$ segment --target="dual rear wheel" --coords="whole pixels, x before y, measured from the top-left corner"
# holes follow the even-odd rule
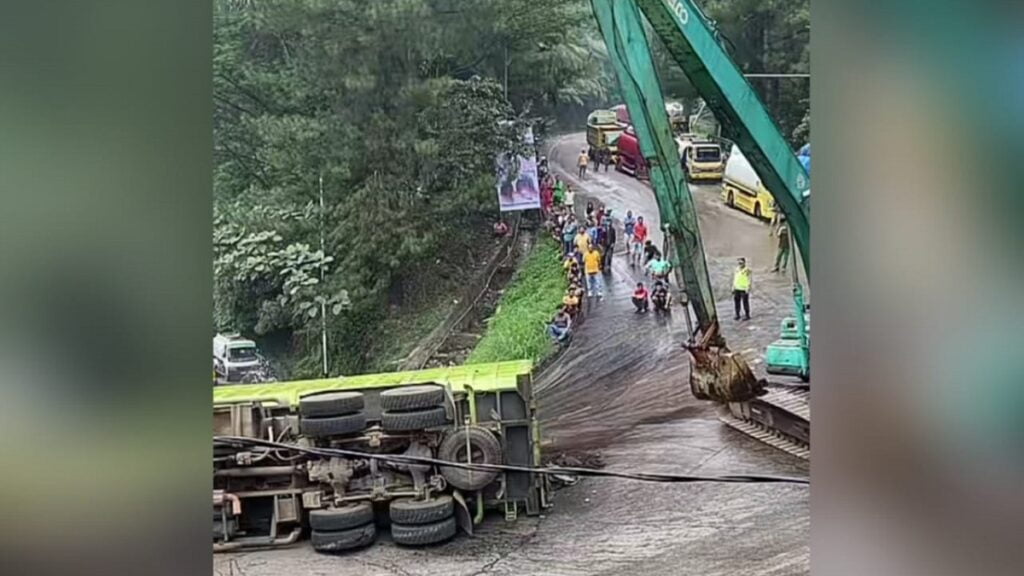
[[[389,508],[392,540],[397,544],[405,546],[425,546],[444,542],[455,536],[457,528],[454,512],[454,499],[448,495],[441,495],[424,500],[410,498],[393,500]],[[309,518],[311,530],[310,542],[315,551],[328,554],[345,552],[366,547],[374,543],[377,537],[377,530],[373,508],[371,502],[359,502],[338,507],[311,511]]]
[[[334,508],[315,510],[310,512],[309,520],[312,531],[310,539],[313,549],[322,553],[336,553],[366,547],[376,540],[377,533],[373,508],[371,502],[361,502]]]
[[[390,505],[391,533],[394,543],[406,546],[422,546],[440,543],[448,540],[455,536],[457,529],[454,513],[454,499],[448,495],[440,495],[426,500],[400,499],[392,501]]]
[[[367,425],[364,394],[353,391],[342,391],[311,395],[301,398],[299,407],[300,419],[299,425],[301,434],[308,437],[321,438],[358,434],[364,431]],[[418,385],[389,389],[380,394],[382,429],[391,432],[408,432],[443,426],[448,423],[448,416],[444,407],[445,391],[440,385]]]

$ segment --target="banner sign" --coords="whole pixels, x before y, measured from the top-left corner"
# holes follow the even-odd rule
[[[532,209],[539,209],[541,205],[540,190],[536,157],[514,156],[510,154],[502,154],[497,159],[497,188],[500,211],[505,212]],[[532,145],[533,141],[532,129],[528,129],[524,137],[526,143]]]

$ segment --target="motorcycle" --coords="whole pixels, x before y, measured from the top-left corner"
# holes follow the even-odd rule
[[[656,313],[664,312],[669,314],[670,310],[669,306],[670,300],[668,293],[662,295],[654,294],[651,298],[651,302]]]

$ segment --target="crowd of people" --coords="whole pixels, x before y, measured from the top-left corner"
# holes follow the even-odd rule
[[[558,343],[565,344],[571,339],[574,327],[581,321],[585,298],[604,299],[605,277],[610,271],[618,234],[612,218],[612,210],[588,201],[582,215],[576,215],[575,192],[569,184],[561,179],[546,175],[542,183],[542,206],[547,229],[561,245],[567,286],[560,307],[548,327],[549,333]],[[672,264],[650,238],[648,226],[643,217],[628,211],[622,220],[627,262],[631,268],[642,270],[644,278],[651,282],[637,281],[631,299],[637,313],[668,312],[672,305],[671,284]],[[732,286],[736,320],[750,320],[751,271],[744,258],[738,258]],[[779,237],[773,272],[785,272],[790,248],[788,229],[782,218],[772,225],[772,235]]]
[[[561,245],[567,286],[559,309],[548,326],[549,333],[559,344],[565,344],[571,339],[574,327],[581,321],[585,298],[603,299],[605,290],[605,276],[610,273],[618,232],[613,223],[612,210],[589,201],[581,215],[576,212],[576,193],[566,181],[545,172],[541,182],[541,202],[546,228]],[[650,284],[638,280],[631,298],[637,314],[669,311],[673,299],[670,291],[672,266],[668,259],[650,238],[648,226],[643,217],[628,211],[621,221],[628,266],[642,270],[645,280],[649,278]],[[749,296],[751,285],[751,271],[742,257],[733,273],[733,287],[736,320],[750,319]],[[785,272],[789,253],[788,231],[784,219],[773,223],[772,236],[778,236],[778,248],[773,272]],[[586,173],[585,150],[579,157],[580,177]],[[595,172],[601,164],[600,158],[595,164]]]
[[[613,254],[618,232],[612,224],[611,211],[588,201],[582,218],[577,216],[574,190],[566,181],[546,173],[541,184],[541,201],[546,227],[562,247],[563,266],[567,287],[563,296],[562,305],[549,326],[550,335],[561,343],[567,342],[571,336],[573,327],[581,320],[584,298],[604,298],[604,275],[610,272]]]
[[[560,308],[549,325],[549,332],[556,341],[564,343],[570,340],[573,328],[580,322],[585,298],[603,299],[605,290],[605,276],[610,273],[619,233],[613,222],[612,209],[588,201],[582,214],[578,215],[575,209],[575,193],[569,184],[558,178],[546,176],[542,183],[542,206],[547,228],[562,247],[563,264],[567,285]],[[647,312],[653,305],[654,311],[667,311],[671,302],[669,283],[671,265],[649,238],[647,225],[642,216],[635,217],[629,210],[622,221],[628,262],[631,267],[639,267],[653,280],[650,289],[640,281],[632,297],[637,312]]]

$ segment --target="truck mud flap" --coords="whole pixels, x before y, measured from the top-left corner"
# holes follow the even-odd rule
[[[461,492],[457,490],[453,490],[452,495],[455,502],[455,508],[454,513],[456,520],[457,526],[463,530],[468,535],[472,536],[474,532],[473,518],[466,501]]]

